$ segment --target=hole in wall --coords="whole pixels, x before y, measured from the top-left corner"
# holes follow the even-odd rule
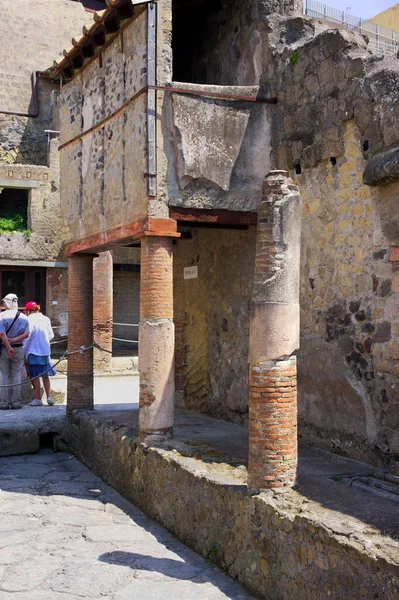
[[[296,175],[300,175],[302,171],[300,163],[298,163],[294,165]]]
[[[336,157],[330,157],[330,162],[332,166],[336,166],[337,162],[337,161]]]
[[[367,139],[365,140],[364,140],[362,145],[364,153],[365,151],[366,153],[369,149],[369,140]]]
[[[53,432],[46,432],[48,433],[43,433],[39,435],[39,448],[42,449],[49,449],[54,450],[54,439],[55,433]]]

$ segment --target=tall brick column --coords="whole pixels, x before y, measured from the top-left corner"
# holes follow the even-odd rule
[[[140,318],[139,345],[140,398],[139,403],[139,436],[142,441],[160,441],[172,437],[173,433],[175,384],[174,379],[174,334],[173,311],[173,275],[172,242],[171,237],[144,236],[141,242]]]
[[[69,260],[68,273],[69,277],[68,298],[68,351],[76,351],[83,345],[87,347],[92,345],[93,333],[93,255],[74,255]],[[93,351],[89,350],[81,354],[73,354],[68,357],[67,402],[67,413],[80,408],[93,409],[94,402],[93,381]]]
[[[272,171],[265,177],[262,198],[259,206],[254,281],[251,310],[249,361],[249,446],[248,487],[251,493],[268,488],[288,488],[295,485],[297,474],[297,390],[296,351],[299,347],[299,284],[301,217],[301,200],[298,189],[285,171]]]
[[[105,350],[94,349],[94,367],[95,371],[110,371],[112,354],[113,310],[113,265],[112,256],[109,251],[105,251],[93,260],[93,283],[94,295],[93,318],[93,324],[94,340]]]

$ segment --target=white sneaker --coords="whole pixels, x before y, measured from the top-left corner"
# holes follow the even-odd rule
[[[52,397],[48,397],[47,399],[47,403],[49,406],[53,406],[55,403],[54,399]]]
[[[35,399],[29,403],[28,402],[28,406],[43,406],[43,402],[40,400]]]

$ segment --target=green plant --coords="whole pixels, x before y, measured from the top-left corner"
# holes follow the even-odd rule
[[[298,61],[299,57],[299,53],[298,49],[296,49],[291,53],[289,61],[291,65],[295,65]]]
[[[0,233],[4,233],[23,232],[27,235],[29,235],[30,231],[27,227],[27,210],[26,206],[21,205],[17,205],[13,211],[4,211],[3,215],[0,218]]]
[[[213,563],[216,562],[217,556],[217,547],[215,543],[213,542],[212,541],[209,545],[208,549],[207,558],[208,561]]]

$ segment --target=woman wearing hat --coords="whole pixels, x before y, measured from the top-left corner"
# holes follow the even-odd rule
[[[30,334],[24,348],[25,357],[28,367],[34,390],[34,399],[28,406],[43,406],[41,395],[40,377],[42,377],[44,390],[45,390],[48,405],[53,405],[54,401],[51,397],[49,376],[53,376],[57,373],[50,363],[50,340],[53,339],[54,335],[49,318],[43,315],[40,311],[40,306],[35,302],[28,302],[25,307],[25,312],[28,317]]]

